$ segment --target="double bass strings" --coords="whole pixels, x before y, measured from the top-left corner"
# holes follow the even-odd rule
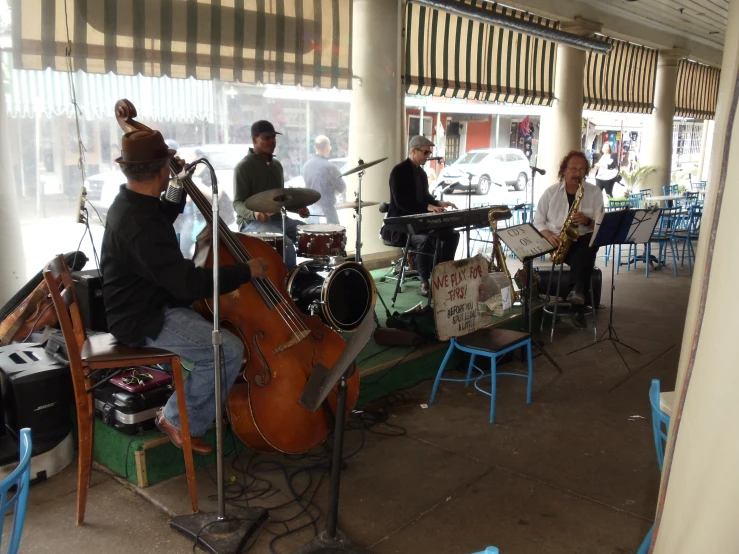
[[[252,283],[269,306],[275,308],[292,333],[297,335],[301,331],[308,331],[307,327],[268,278],[263,279],[254,279]],[[244,263],[252,258],[240,242],[236,239],[231,231],[219,216],[219,231],[224,240],[228,244],[230,253],[239,261]],[[186,190],[212,229],[212,214],[209,210],[209,203],[187,174],[183,179]],[[172,158],[170,162],[170,168],[173,174],[177,174],[182,170],[176,160]]]

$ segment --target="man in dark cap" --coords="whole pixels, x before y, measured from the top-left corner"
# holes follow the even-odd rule
[[[234,172],[234,209],[237,215],[237,222],[240,231],[247,233],[257,233],[264,232],[283,233],[281,213],[254,212],[244,205],[245,201],[256,194],[264,191],[284,187],[284,175],[282,165],[273,157],[276,146],[276,137],[278,133],[270,122],[263,120],[253,123],[251,130],[253,145],[249,152],[236,166]],[[295,243],[297,239],[297,227],[301,222],[286,217],[285,230],[287,241],[286,250],[287,258],[285,262],[288,270],[296,266]],[[303,219],[311,214],[307,208],[301,208],[297,212]]]
[[[213,449],[201,439],[215,418],[213,349],[211,340],[212,324],[190,308],[193,301],[213,296],[212,269],[198,268],[181,254],[172,224],[184,208],[186,195],[177,204],[160,198],[167,187],[170,173],[169,160],[176,152],[168,148],[159,131],[128,132],[122,138],[122,155],[117,160],[127,180],[109,208],[102,245],[101,262],[104,301],[109,329],[119,342],[131,346],[165,349],[179,355],[185,366],[191,369],[184,386],[193,452],[208,455]],[[222,295],[235,290],[252,278],[266,277],[267,263],[262,259],[253,259],[245,264],[220,266],[219,289]],[[243,343],[234,335],[223,329],[222,339],[226,386],[229,391],[239,371],[243,354]],[[156,424],[178,448],[183,447],[176,395],[172,395],[156,419]]]
[[[450,202],[436,200],[428,191],[428,179],[423,166],[433,152],[434,143],[422,136],[414,136],[409,143],[410,150],[408,158],[394,167],[390,175],[390,204],[386,217],[402,216],[432,212],[442,212],[448,207],[457,208]],[[440,258],[437,263],[454,259],[459,239],[459,233],[450,232],[434,235],[420,234],[412,235],[410,244],[411,250],[433,254],[436,240],[441,240]],[[415,258],[415,264],[422,281],[419,293],[423,296],[429,296],[429,281],[433,269],[432,256],[418,254]],[[383,228],[381,232],[382,239],[396,246],[405,247],[407,234],[387,230]]]

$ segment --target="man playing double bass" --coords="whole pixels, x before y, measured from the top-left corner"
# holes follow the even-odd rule
[[[213,296],[212,269],[195,267],[192,261],[184,258],[179,249],[173,223],[185,206],[185,195],[177,205],[160,198],[169,181],[169,160],[176,152],[168,149],[159,131],[134,131],[123,135],[121,156],[117,160],[127,180],[109,209],[102,247],[100,268],[102,272],[104,301],[109,329],[118,341],[129,346],[159,348],[174,352],[189,366],[193,366],[184,384],[193,451],[199,454],[209,454],[213,449],[201,439],[215,418],[213,349],[211,336],[212,324],[189,307],[193,301]],[[261,259],[253,259],[246,263],[220,267],[219,289],[221,293],[231,292],[252,279],[266,277],[267,262]],[[225,385],[229,391],[239,371],[243,355],[243,344],[235,335],[223,329],[222,338]],[[172,395],[156,419],[156,424],[178,448],[183,447],[176,395]]]

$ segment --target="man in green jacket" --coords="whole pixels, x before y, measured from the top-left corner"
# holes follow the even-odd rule
[[[282,165],[273,156],[276,145],[276,134],[282,134],[277,132],[269,121],[261,120],[253,124],[251,130],[253,145],[249,152],[236,166],[234,173],[234,209],[237,215],[237,223],[241,232],[248,233],[270,232],[283,234],[282,219],[279,213],[254,212],[245,207],[244,202],[253,195],[268,190],[284,187],[284,177]],[[287,217],[285,225],[285,232],[287,239],[285,262],[288,270],[296,266],[295,243],[297,239],[297,227],[301,222]],[[308,208],[302,208],[297,211],[298,215],[304,218],[310,215]]]

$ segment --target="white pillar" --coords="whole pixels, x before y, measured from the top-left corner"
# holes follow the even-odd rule
[[[537,199],[547,187],[557,182],[557,175],[561,159],[571,150],[581,150],[583,93],[586,54],[584,50],[558,44],[556,54],[554,97],[553,107],[541,116],[541,126],[543,138],[539,146],[537,165],[547,170],[547,175],[536,180],[536,190],[534,195]],[[602,25],[577,18],[575,22],[561,24],[562,30],[584,36],[600,31]]]
[[[700,153],[698,169],[697,176],[696,180],[699,181],[703,180],[703,176],[708,143],[709,127],[709,120],[704,120],[703,122],[702,131]]]
[[[641,189],[651,189],[654,195],[662,194],[662,186],[670,184],[670,176],[672,165],[673,139],[673,124],[676,102],[676,95],[677,67],[679,60],[687,56],[687,52],[679,49],[659,50],[654,101],[655,108],[646,126],[642,146],[643,152],[641,165],[650,165],[657,166],[657,170],[644,179],[641,184]]]
[[[9,157],[11,150],[7,133],[5,95],[0,90],[0,234],[3,246],[0,250],[0,306],[4,305],[25,283],[27,279],[25,270],[26,266],[22,241],[20,222],[17,211],[16,184],[12,170],[13,166],[12,161]],[[2,66],[0,68],[0,82],[4,82]]]
[[[678,554],[695,552],[722,553],[736,552],[739,544],[739,527],[736,522],[736,499],[739,488],[739,443],[735,438],[739,433],[739,419],[735,417],[739,375],[736,364],[739,357],[739,343],[736,339],[736,305],[732,298],[739,266],[739,259],[736,255],[736,217],[734,208],[739,204],[739,187],[734,186],[739,176],[739,118],[729,121],[730,113],[737,113],[736,88],[739,60],[739,0],[730,0],[712,153],[710,163],[713,168],[709,183],[687,313],[676,382],[676,398],[667,448],[656,525],[655,554]]]
[[[401,82],[401,69],[403,9],[401,0],[353,0],[352,55],[354,77],[350,119],[349,158],[351,164],[355,164],[359,158],[367,162],[387,156],[387,160],[367,170],[362,181],[362,198],[367,201],[389,201],[389,174],[393,166],[405,158],[404,137],[404,92]],[[382,224],[383,215],[373,206],[362,211],[362,257],[366,259],[374,254],[391,250],[379,240],[379,230]],[[356,229],[353,218],[347,222],[347,250],[354,251]],[[358,183],[356,174],[347,178],[347,201],[353,200]]]

